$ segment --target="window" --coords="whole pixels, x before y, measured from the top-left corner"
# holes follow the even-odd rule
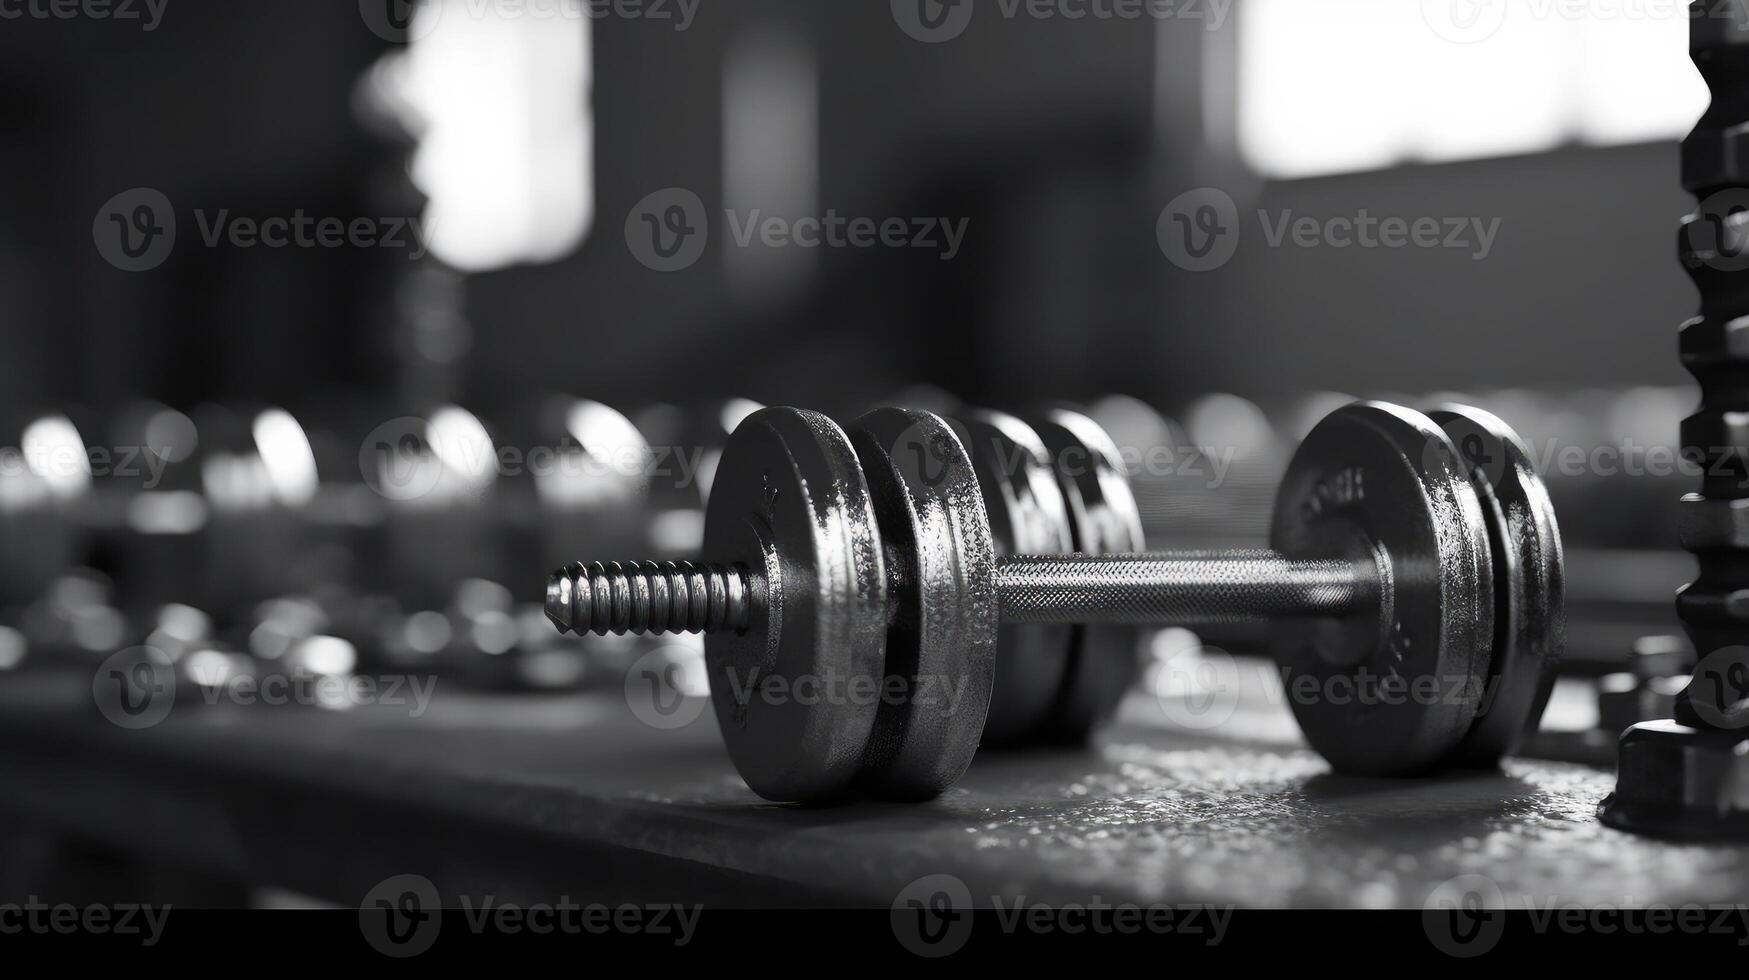
[[[1243,0],[1239,5],[1239,144],[1242,155],[1261,175],[1288,178],[1367,170],[1414,162],[1435,162],[1535,152],[1570,143],[1601,145],[1679,138],[1689,130],[1707,103],[1706,89],[1686,54],[1689,19],[1687,0]]]
[[[592,72],[588,8],[578,0],[547,4],[483,4],[459,0],[423,0],[411,22],[405,81],[421,139],[412,166],[414,180],[430,199],[423,225],[432,252],[456,269],[473,272],[557,259],[579,245],[594,219],[593,134],[589,101]]]

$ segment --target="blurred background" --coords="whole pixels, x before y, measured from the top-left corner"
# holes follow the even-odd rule
[[[713,453],[738,420],[762,404],[795,404],[849,417],[869,406],[1082,406],[1139,456],[1161,446],[1229,465],[1133,469],[1152,546],[1195,547],[1261,543],[1276,473],[1312,421],[1351,397],[1466,398],[1506,417],[1544,461],[1570,548],[1572,676],[1619,675],[1639,638],[1674,631],[1671,594],[1692,572],[1675,542],[1674,503],[1695,479],[1676,465],[1677,423],[1694,405],[1674,335],[1696,300],[1672,250],[1677,219],[1693,206],[1678,186],[1677,145],[1706,104],[1688,57],[1684,4],[1519,6],[1391,0],[720,1],[396,0],[309,4],[139,0],[128,16],[30,12],[0,19],[0,417],[0,671],[90,664],[148,640],[198,684],[223,685],[275,661],[330,675],[419,664],[492,690],[570,689],[639,655],[622,641],[560,642],[534,606],[546,571],[572,557],[684,556],[697,546]],[[893,242],[803,244],[834,218],[898,226]],[[1436,222],[1425,243],[1387,245],[1384,219]],[[1588,687],[1571,728],[1599,725]]]

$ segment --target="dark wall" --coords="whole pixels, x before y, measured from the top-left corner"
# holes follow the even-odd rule
[[[1671,145],[1595,149],[1259,186],[1202,138],[1202,49],[1221,40],[1138,22],[979,21],[952,43],[923,45],[901,34],[884,5],[749,0],[706,6],[686,34],[659,23],[606,21],[595,24],[598,225],[577,254],[554,265],[481,275],[465,287],[474,338],[461,389],[483,412],[527,391],[558,389],[618,402],[732,393],[837,408],[872,391],[928,382],[995,403],[1123,389],[1171,407],[1208,390],[1235,390],[1264,400],[1307,387],[1351,391],[1680,382],[1673,331],[1695,300],[1671,253],[1676,218],[1686,210]],[[363,133],[351,111],[355,79],[388,45],[361,24],[356,5],[184,2],[150,34],[116,23],[11,21],[0,35],[0,173],[15,190],[0,197],[0,296],[6,316],[0,380],[15,402],[84,401],[102,409],[144,394],[180,404],[219,398],[305,403],[333,387],[392,387],[392,339],[371,312],[384,278],[380,257],[339,250],[181,250],[158,272],[132,276],[104,265],[91,244],[92,215],[118,190],[159,187],[183,211],[373,213],[373,182],[394,151]],[[748,307],[726,287],[719,242],[685,274],[658,275],[633,261],[621,231],[632,205],[651,190],[680,185],[721,206],[723,50],[758,25],[784,25],[813,41],[820,71],[821,205],[847,214],[961,216],[973,222],[964,255],[950,265],[916,254],[823,254],[806,290],[775,306]],[[1313,215],[1475,216],[1501,219],[1492,256],[1478,263],[1459,251],[1262,248],[1253,219],[1235,261],[1217,272],[1189,275],[1168,263],[1153,239],[1159,208],[1181,190],[1204,183],[1230,188],[1246,207]]]
[[[476,380],[482,395],[528,377],[608,400],[636,399],[677,380],[702,393],[830,405],[860,384],[875,389],[932,381],[977,398],[1090,383],[1112,363],[1090,352],[1158,315],[1157,291],[1135,263],[1152,249],[1151,219],[1139,232],[1113,219],[1146,198],[1155,39],[1149,23],[1090,24],[1066,33],[1058,23],[979,21],[953,42],[926,46],[900,33],[885,4],[827,4],[784,0],[707,7],[690,33],[676,36],[657,25],[607,22],[596,29],[599,223],[578,256],[552,267],[483,275],[470,288],[480,346]],[[634,262],[623,241],[624,218],[645,194],[671,185],[694,189],[713,210],[722,207],[722,50],[741,33],[781,28],[811,41],[820,74],[820,208],[854,216],[963,217],[971,221],[965,253],[949,266],[923,254],[822,253],[806,291],[779,306],[745,307],[726,287],[720,234],[698,264],[681,273],[654,273]]]
[[[359,257],[338,250],[214,250],[195,247],[194,209],[229,209],[233,214],[360,213],[367,209],[360,178],[372,150],[352,122],[350,99],[354,81],[383,43],[361,25],[356,4],[264,4],[170,3],[155,31],[122,22],[9,20],[0,35],[0,56],[11,123],[0,130],[8,212],[25,214],[25,222],[9,224],[5,289],[26,299],[5,305],[8,388],[19,400],[113,404],[142,394],[175,400],[244,396],[292,403],[314,381],[367,381],[376,346],[359,328]],[[178,211],[180,246],[164,266],[148,274],[125,274],[105,264],[92,245],[92,221],[102,205],[120,191],[143,186],[162,190]]]
[[[1280,390],[1327,389],[1355,393],[1525,386],[1556,388],[1685,382],[1676,354],[1676,326],[1696,309],[1697,298],[1674,253],[1677,222],[1694,204],[1678,185],[1675,144],[1580,150],[1266,185],[1251,208],[1321,217],[1355,214],[1500,218],[1499,233],[1488,259],[1474,262],[1466,251],[1265,248],[1253,216],[1233,262],[1216,272],[1190,275],[1162,263],[1162,276],[1208,311],[1203,322],[1172,319],[1179,357],[1166,367],[1174,385],[1235,390],[1265,399]]]

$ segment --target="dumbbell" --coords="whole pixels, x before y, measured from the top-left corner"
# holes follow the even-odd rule
[[[937,795],[961,777],[978,746],[1003,660],[996,641],[1001,624],[1092,629],[1269,619],[1289,699],[1309,743],[1339,772],[1390,776],[1495,764],[1541,710],[1562,640],[1562,552],[1552,510],[1523,444],[1499,419],[1477,410],[1446,406],[1429,415],[1382,403],[1358,403],[1338,410],[1313,429],[1289,465],[1275,503],[1270,552],[1099,555],[1077,538],[1075,554],[998,556],[976,460],[979,430],[920,411],[876,409],[846,431],[819,413],[769,408],[743,422],[727,446],[707,514],[705,563],[571,564],[549,578],[545,610],[561,632],[705,633],[713,704],[732,760],[751,789],[771,801],[824,802],[854,796],[916,801]],[[1127,496],[1122,470],[1064,452],[1099,436],[1050,428],[1065,498],[1089,534],[1126,518],[1104,501]],[[1358,697],[1356,681],[1368,673],[1418,696]]]

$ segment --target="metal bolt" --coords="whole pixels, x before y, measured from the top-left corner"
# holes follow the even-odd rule
[[[1381,577],[1376,560],[1296,560],[1268,550],[1219,553],[1046,557],[1015,556],[997,559],[997,579],[1001,619],[1006,622],[1052,624],[1201,625],[1284,617],[1335,617],[1371,609],[1378,600]],[[546,614],[561,631],[627,634],[700,633],[746,630],[756,594],[765,588],[760,578],[743,565],[704,565],[685,562],[574,563],[553,574],[547,587]]]
[[[547,586],[545,613],[561,632],[617,634],[705,633],[746,630],[751,617],[751,576],[746,566],[671,562],[612,563],[571,564],[553,574]]]

